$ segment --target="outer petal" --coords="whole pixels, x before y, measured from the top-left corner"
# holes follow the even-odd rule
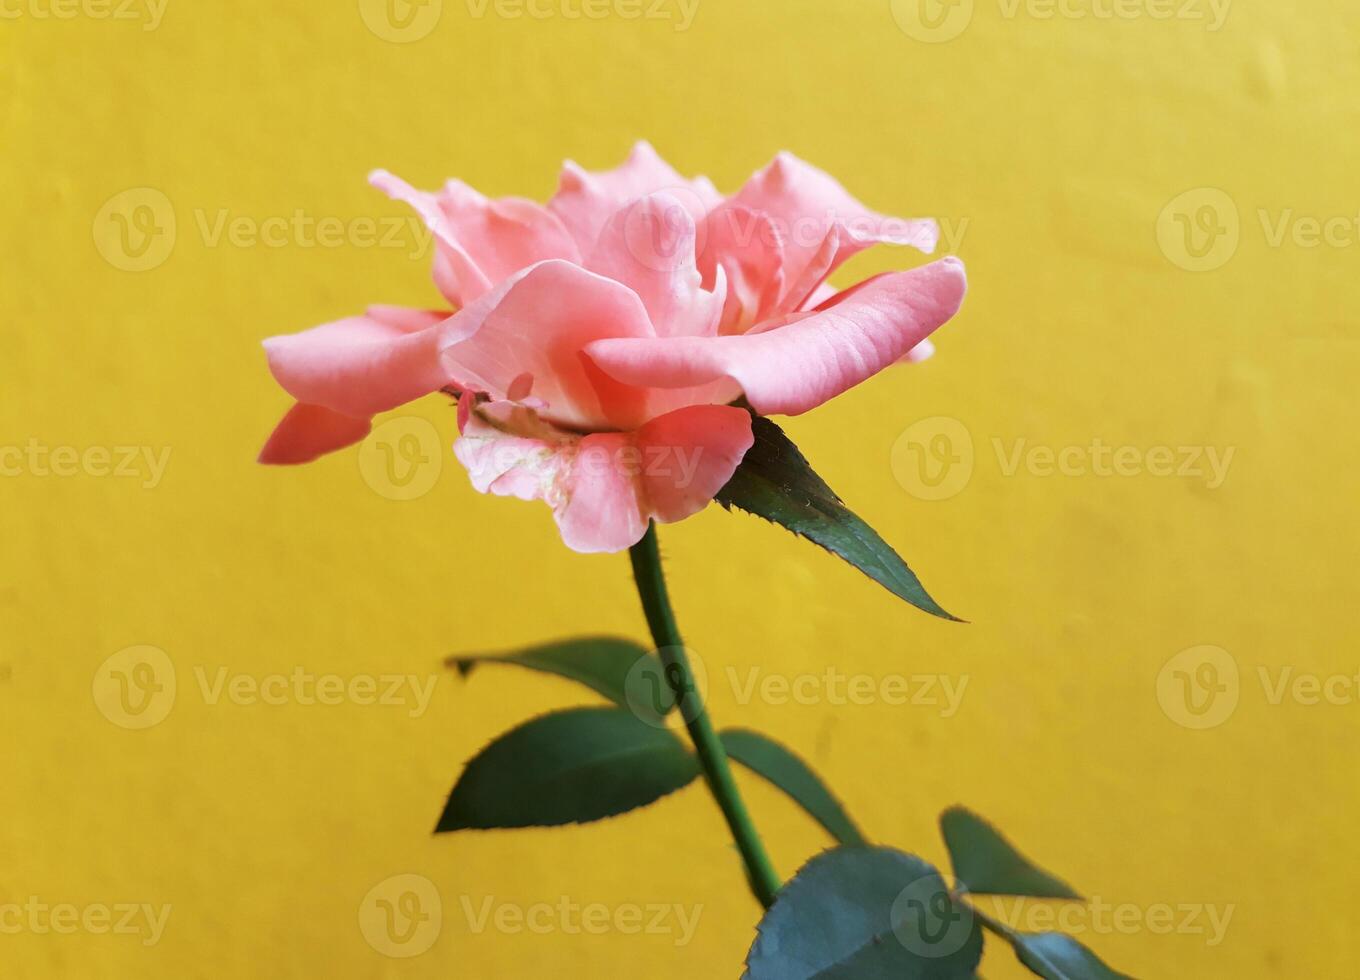
[[[458,386],[488,393],[496,400],[505,399],[514,381],[526,372],[533,376],[533,395],[547,403],[551,419],[566,426],[587,429],[632,427],[646,408],[646,394],[609,378],[580,355],[586,344],[604,337],[654,337],[646,311],[636,293],[620,284],[563,261],[548,261],[519,273],[450,319],[441,344],[445,372]]]
[[[804,303],[804,309],[815,309],[832,305],[848,297],[853,290],[880,277],[874,277],[842,292],[825,283],[821,284]],[[912,364],[924,362],[935,354],[935,346],[929,338],[923,340],[901,357],[896,363],[901,364]]]
[[[641,299],[658,336],[706,336],[716,333],[725,298],[725,278],[720,274],[706,291],[696,261],[696,223],[681,201],[666,192],[647,195],[621,209],[608,221],[585,267],[633,289]]]
[[[473,408],[453,449],[479,491],[525,499],[542,499],[551,506],[565,544],[579,552],[616,552],[628,548],[643,536],[649,519],[674,523],[701,510],[728,480],[753,440],[748,413],[729,406],[694,406],[660,416],[633,432],[574,435],[545,424],[526,408],[506,402],[492,402]]]
[[[379,170],[370,175],[370,182],[389,196],[412,205],[437,237],[435,282],[454,305],[465,305],[511,274],[543,260],[558,258],[579,262],[580,256],[575,244],[557,217],[536,203],[522,198],[488,199],[461,181],[450,180],[438,194],[419,191],[386,171]]]
[[[300,402],[325,407],[354,418],[367,418],[439,389],[448,379],[438,356],[438,336],[449,315],[443,312],[408,310],[392,307],[371,307],[367,314],[320,326],[297,334],[277,336],[263,341],[271,370],[279,384]]]
[[[259,456],[259,462],[265,464],[297,464],[309,462],[323,455],[358,442],[367,436],[371,428],[370,419],[350,417],[320,406],[297,403],[287,412],[268,439]]]
[[[934,251],[938,240],[938,228],[933,220],[892,218],[870,210],[852,196],[830,175],[786,152],[778,154],[768,166],[751,177],[730,202],[767,214],[785,238],[786,260],[784,270],[790,292],[780,309],[794,311],[820,282],[850,256],[878,242],[913,246],[928,254]],[[828,236],[834,232],[835,240],[828,245]]]
[[[564,164],[558,190],[548,203],[547,208],[558,216],[576,242],[583,256],[591,254],[608,220],[625,205],[643,196],[665,190],[678,198],[697,223],[721,198],[707,179],[686,180],[659,156],[649,143],[639,140],[623,164],[610,171],[591,173],[569,160]]]
[[[801,414],[858,384],[906,354],[958,311],[967,286],[962,262],[952,256],[911,271],[884,275],[843,293],[813,313],[796,314],[782,324],[741,335],[704,338],[625,339],[597,341],[585,350],[606,374],[626,383],[643,386],[684,387],[707,383],[724,376],[735,379],[758,414]]]
[[[662,523],[674,523],[701,511],[726,484],[754,441],[750,414],[744,409],[726,405],[698,405],[664,414],[642,426],[635,434],[635,442],[641,453],[641,486],[643,496],[652,517]]]
[[[436,251],[433,267],[433,278],[441,293],[453,306],[462,306],[491,287],[491,282],[460,244],[438,204],[434,194],[417,190],[407,183],[384,170],[375,170],[369,177],[370,184],[394,199],[408,204],[418,213],[436,237]]]

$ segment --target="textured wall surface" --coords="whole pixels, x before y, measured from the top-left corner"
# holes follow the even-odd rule
[[[712,510],[661,535],[682,625],[707,666],[715,715],[776,734],[814,762],[872,836],[943,862],[935,815],[960,801],[993,818],[1042,863],[1125,915],[1075,919],[1080,936],[1112,964],[1138,976],[1317,977],[1347,973],[1358,950],[1350,915],[1356,863],[1355,414],[1360,15],[1348,4],[1113,0],[811,3],[805,0],[483,3],[75,3],[5,0],[0,24],[2,476],[0,480],[0,705],[3,709],[0,972],[9,977],[735,977],[758,917],[714,805],[698,785],[646,811],[585,828],[433,838],[429,832],[461,763],[495,734],[529,715],[589,699],[568,683],[510,670],[446,676],[442,657],[594,630],[644,635],[624,557],[579,557],[561,548],[545,508],[476,495],[455,462],[436,450],[413,488],[393,489],[375,445],[290,471],[256,467],[253,456],[287,401],[268,376],[258,341],[382,303],[435,302],[416,235],[370,243],[364,222],[407,217],[364,183],[378,165],[428,187],[453,174],[492,194],[550,195],[561,158],[610,167],[638,137],[729,191],[783,147],[831,171],[879,211],[936,215],[970,271],[972,295],[928,364],[884,375],[787,427],[833,486],[905,554],[963,627],[919,615],[818,550],[754,519]],[[930,675],[966,687],[958,704],[847,703],[825,684],[796,704],[746,691],[751,677],[824,678],[828,664],[843,678]],[[442,928],[425,952],[365,940],[392,875],[431,881]],[[764,784],[742,781],[784,874],[827,844],[817,827]],[[316,703],[291,679],[393,675],[434,685],[428,704],[403,687],[400,704]],[[698,915],[692,936],[673,917],[652,929],[576,929],[571,908],[658,905]],[[396,413],[402,433],[452,439],[454,415],[437,397]],[[859,256],[837,281],[921,261],[890,247]],[[152,665],[160,691],[133,685],[126,710],[107,679],[135,662]],[[98,926],[125,903],[170,909],[159,932],[139,907],[127,931]],[[54,932],[35,902],[92,916]],[[982,969],[991,978],[1024,975],[998,946]],[[546,901],[535,928],[514,929],[514,916]],[[268,704],[246,685],[285,679]]]

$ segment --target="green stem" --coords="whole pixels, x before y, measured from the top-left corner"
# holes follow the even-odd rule
[[[652,636],[665,667],[665,675],[674,693],[710,789],[727,822],[743,860],[752,891],[764,907],[770,907],[781,884],[737,788],[726,753],[714,728],[696,685],[669,600],[659,554],[655,525],[651,524],[643,538],[630,551],[635,580]]]

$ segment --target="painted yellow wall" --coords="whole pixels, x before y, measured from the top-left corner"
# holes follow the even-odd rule
[[[932,622],[821,553],[761,522],[715,509],[662,534],[682,624],[707,667],[715,716],[774,733],[812,759],[872,835],[943,862],[935,814],[959,800],[992,817],[1040,861],[1125,914],[1079,920],[1083,939],[1114,965],[1141,977],[1322,977],[1350,972],[1358,947],[1349,919],[1357,851],[1354,463],[1360,14],[1342,2],[1232,2],[1221,22],[1205,0],[1071,0],[1050,18],[1042,0],[970,0],[920,13],[912,2],[701,1],[688,24],[678,0],[602,4],[603,19],[573,17],[583,0],[537,0],[537,16],[466,0],[429,0],[397,44],[381,3],[169,2],[167,8],[6,0],[0,30],[1,368],[6,474],[0,481],[0,699],[3,715],[0,905],[63,904],[94,916],[69,934],[38,933],[28,911],[0,921],[5,977],[735,977],[757,916],[715,808],[698,785],[647,811],[583,829],[434,838],[428,833],[461,763],[492,736],[531,714],[590,700],[567,682],[489,669],[463,683],[441,672],[443,655],[594,631],[643,634],[624,558],[568,554],[542,507],[477,496],[454,461],[435,455],[414,490],[392,491],[375,445],[293,471],[256,468],[253,456],[287,401],[267,375],[258,340],[344,315],[377,301],[424,305],[436,298],[414,236],[375,248],[350,224],[333,248],[315,242],[306,220],[405,217],[363,180],[380,165],[427,186],[453,174],[492,194],[549,195],[561,157],[603,168],[645,136],[685,172],[707,172],[727,190],[784,146],[837,174],[861,199],[890,214],[936,214],[971,272],[972,294],[928,365],[889,373],[788,427],[831,484],[909,558],[935,593],[973,625]],[[937,706],[740,700],[749,676],[822,677],[830,664],[840,676],[943,675],[967,688],[956,713]],[[429,705],[261,703],[213,690],[218,679],[408,674],[436,685]],[[394,960],[366,941],[382,882],[409,873],[434,883],[443,927],[428,952]],[[809,821],[765,785],[743,781],[782,872],[791,873],[826,841]],[[163,651],[157,725],[133,731],[108,681],[140,645]],[[487,900],[505,916],[563,898],[625,917],[603,934],[572,935],[560,911],[537,913],[540,930],[474,929]],[[99,934],[99,909],[130,902],[172,907],[162,934]],[[697,930],[629,934],[629,907],[700,906]],[[435,397],[403,412],[388,434],[451,439],[453,414]],[[57,476],[29,448],[143,449],[130,476],[102,475],[101,456],[60,454]],[[1234,453],[1221,484],[1200,455],[1190,475],[1161,475],[1162,446]],[[856,259],[840,281],[917,261],[889,248]],[[1094,443],[1126,449],[1120,476],[1088,473]],[[1331,682],[1313,705],[1308,681],[1276,696],[1281,669]],[[990,979],[1025,975],[996,947],[983,965]],[[1233,907],[1222,942],[1193,931]],[[1072,448],[1054,473],[1033,447]]]

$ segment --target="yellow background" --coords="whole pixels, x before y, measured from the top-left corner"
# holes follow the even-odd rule
[[[170,450],[162,480],[25,472],[0,479],[4,821],[0,821],[0,903],[171,904],[165,936],[148,948],[136,936],[0,934],[0,971],[9,977],[735,977],[758,917],[716,809],[699,784],[648,810],[582,829],[431,837],[430,830],[461,764],[491,737],[532,714],[592,699],[569,683],[510,670],[447,677],[442,656],[597,631],[644,635],[624,558],[569,554],[541,506],[479,496],[447,457],[425,496],[401,502],[374,490],[352,449],[300,469],[257,468],[253,457],[287,401],[268,376],[258,340],[353,313],[371,302],[433,304],[427,258],[356,243],[242,247],[206,234],[224,208],[230,218],[405,216],[364,182],[381,165],[427,187],[452,174],[491,194],[550,195],[563,156],[601,169],[646,136],[685,173],[708,173],[728,192],[783,147],[829,170],[880,211],[942,217],[970,271],[971,295],[929,364],[884,375],[787,427],[834,488],[901,550],[964,627],[926,618],[813,547],[752,518],[712,510],[661,534],[682,626],[707,665],[716,719],[765,729],[811,759],[872,836],[944,862],[935,815],[956,801],[989,815],[1040,862],[1109,903],[1234,906],[1222,944],[1187,931],[1086,932],[1082,937],[1112,965],[1139,976],[1316,977],[1350,973],[1357,795],[1353,754],[1358,704],[1270,703],[1257,671],[1354,675],[1355,411],[1360,14],[1341,2],[1236,2],[1218,31],[1206,20],[1072,16],[978,0],[962,33],[938,44],[915,39],[904,3],[702,0],[688,30],[675,19],[569,18],[554,0],[546,20],[450,0],[425,38],[394,44],[367,28],[356,3],[169,2],[162,21],[41,17],[46,0],[9,0],[0,28],[3,444]],[[739,703],[725,670],[820,675],[832,663],[847,675],[944,674],[969,681],[957,715],[926,706]],[[438,676],[430,707],[209,704],[194,672],[283,673]],[[672,935],[473,934],[462,906],[540,902],[703,905],[697,934],[681,949]],[[1228,479],[1006,473],[996,453],[1026,446],[1236,447]],[[427,876],[443,896],[443,933],[422,956],[390,960],[365,942],[358,911],[369,889],[398,873]],[[164,650],[179,680],[174,708],[153,728],[126,731],[100,713],[91,686],[105,659],[136,644]],[[1241,668],[1237,711],[1208,731],[1186,729],[1157,700],[1159,670],[1184,648],[1221,646]],[[973,443],[971,479],[948,500],[922,500],[892,449],[914,422],[939,415],[959,421]],[[1158,216],[1178,195],[1217,187],[1239,212],[1236,253],[1216,268],[1186,272]],[[139,272],[112,261],[106,201],[133,187],[164,194],[177,229],[163,262]],[[781,872],[789,874],[827,842],[816,827],[771,788],[742,779]],[[1268,232],[1286,216],[1349,219],[1319,246]],[[919,261],[891,247],[859,257],[838,281]],[[455,422],[442,398],[396,413],[429,421],[447,444]],[[1024,976],[1005,949],[990,943],[985,976]]]

